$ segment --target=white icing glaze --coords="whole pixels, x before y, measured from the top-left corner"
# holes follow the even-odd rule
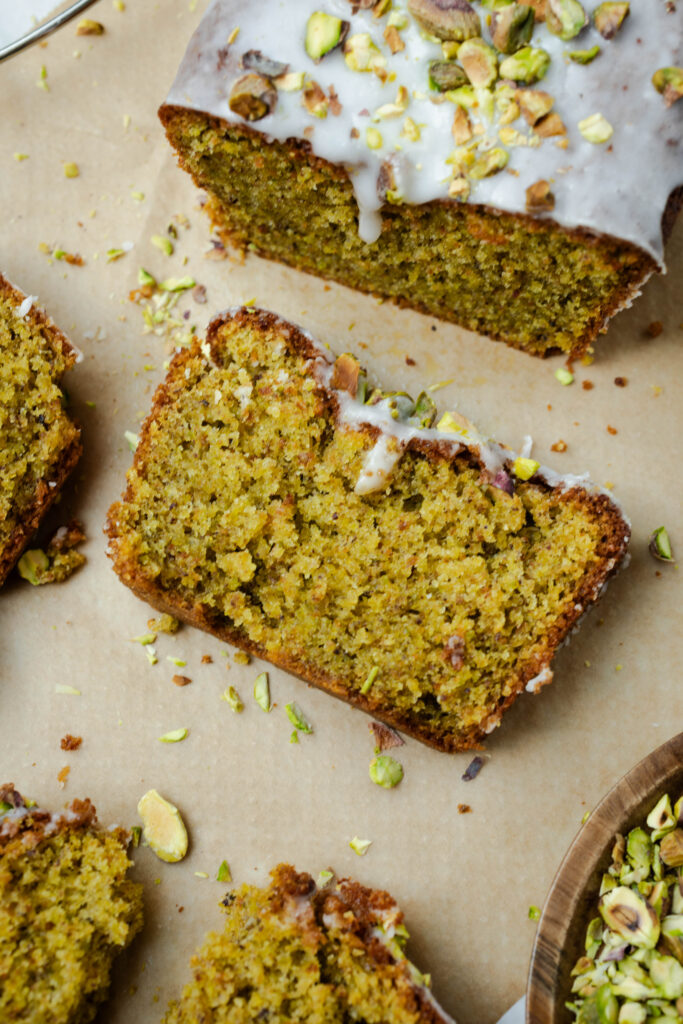
[[[397,446],[389,436],[381,433],[375,444],[367,453],[357,482],[354,489],[356,494],[363,495],[381,490],[387,482],[401,457],[402,453],[401,447]]]
[[[526,683],[526,691],[534,694],[538,694],[543,686],[552,682],[553,676],[553,672],[550,668],[546,666],[535,676]]]
[[[370,244],[378,237],[381,221],[377,179],[382,165],[390,158],[404,199],[413,205],[447,197],[451,168],[446,162],[454,147],[451,129],[455,107],[450,101],[436,102],[427,80],[427,61],[442,58],[440,45],[424,38],[412,17],[400,34],[407,47],[393,56],[382,36],[388,18],[374,19],[371,11],[352,12],[350,0],[308,0],[294,4],[281,0],[256,5],[252,0],[215,0],[189,45],[167,102],[210,113],[232,122],[245,123],[227,107],[230,88],[241,73],[240,56],[253,48],[304,73],[327,91],[333,85],[342,106],[340,114],[317,119],[303,107],[301,92],[279,92],[275,111],[251,126],[271,139],[310,138],[315,155],[348,168],[359,205],[359,235]],[[663,270],[661,216],[670,192],[683,181],[682,127],[683,101],[667,107],[650,82],[656,68],[683,63],[681,12],[669,11],[663,0],[632,0],[631,13],[614,40],[605,41],[591,25],[567,44],[537,24],[532,43],[547,50],[552,59],[548,73],[536,87],[550,93],[568,132],[569,148],[558,148],[553,138],[541,140],[540,145],[510,147],[508,169],[478,182],[470,199],[504,211],[525,212],[525,188],[542,178],[549,180],[556,200],[552,218],[565,227],[583,227],[632,242],[650,254]],[[306,21],[313,10],[322,10],[351,22],[350,34],[368,32],[397,78],[384,84],[374,73],[349,70],[339,48],[315,64],[304,51]],[[577,122],[599,111],[615,129],[609,144],[591,144],[581,136]],[[411,98],[404,115],[373,122],[373,113],[381,106],[395,101],[399,85],[407,87]],[[598,43],[603,52],[588,66],[571,62],[563,56],[567,50],[588,48]],[[421,137],[414,143],[401,136],[405,115],[420,125]],[[377,127],[383,139],[379,149],[369,149],[364,135],[368,126]],[[407,0],[393,0],[393,11],[405,11]],[[521,119],[511,125],[528,135],[528,125]],[[237,39],[228,47],[228,37],[239,27]],[[486,10],[474,3],[483,23]],[[486,129],[497,146],[496,132]]]

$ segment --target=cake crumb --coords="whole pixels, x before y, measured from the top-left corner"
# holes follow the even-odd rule
[[[472,809],[470,805],[463,803],[459,803],[457,806],[458,813],[461,814],[472,813]]]
[[[82,738],[67,733],[60,741],[60,746],[63,751],[71,751],[79,749],[82,743]]]
[[[554,452],[565,452],[567,449],[567,443],[563,440],[560,439],[552,445],[550,450]]]
[[[652,321],[645,329],[645,335],[648,337],[653,339],[659,336],[663,331],[664,327],[662,321]]]
[[[172,681],[176,686],[183,687],[190,684],[193,680],[191,678],[183,675],[176,674],[172,676]]]
[[[204,654],[201,659],[201,664],[212,664],[213,660],[212,656],[208,654]]]
[[[57,780],[61,788],[65,787],[68,776],[70,772],[70,766],[66,765],[59,772],[57,776]]]
[[[416,366],[417,364],[415,360],[411,357],[406,355],[405,360],[405,361],[408,366]]]
[[[235,663],[239,664],[246,665],[250,664],[251,660],[250,656],[247,652],[243,651],[237,651],[234,655],[234,659]]]
[[[624,377],[618,376],[614,378],[614,384],[618,387],[622,388],[626,387],[628,383],[628,379]]]
[[[609,425],[607,425],[607,432],[611,435],[617,435],[618,431],[617,429]]]
[[[582,383],[582,388],[585,390],[592,390],[594,387],[594,383],[589,380],[584,380]]]

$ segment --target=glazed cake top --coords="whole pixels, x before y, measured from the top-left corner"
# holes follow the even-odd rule
[[[188,47],[167,102],[253,127],[270,139],[307,139],[316,155],[348,169],[359,206],[359,235],[370,243],[379,236],[382,204],[387,200],[419,204],[439,198],[480,203],[502,210],[550,217],[566,228],[583,227],[637,244],[663,268],[662,214],[672,190],[683,182],[683,103],[656,90],[651,78],[658,69],[683,64],[683,19],[673,0],[633,0],[629,14],[611,39],[602,38],[587,7],[587,25],[571,38],[563,39],[537,20],[528,45],[549,55],[549,65],[540,80],[525,82],[518,77],[528,51],[508,56],[492,48],[483,52],[488,66],[474,68],[456,42],[445,42],[426,32],[410,11],[408,0],[381,1],[369,10],[347,0],[214,0]],[[314,61],[306,49],[307,26],[314,11],[349,22],[344,43]],[[244,116],[230,108],[244,75],[265,75],[266,116]],[[447,57],[465,66],[464,85],[443,93],[430,86],[429,62]],[[506,10],[499,0],[473,0],[484,43],[491,47],[491,9]],[[540,196],[542,209],[530,203],[526,189],[545,180],[553,197]],[[581,8],[576,0],[544,0],[574,18]],[[568,54],[597,47],[601,50],[588,64],[572,60]],[[442,7],[453,0],[421,0],[419,6]]]

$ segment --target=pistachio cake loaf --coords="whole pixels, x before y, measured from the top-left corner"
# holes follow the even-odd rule
[[[4,581],[36,530],[42,518],[58,496],[62,486],[81,454],[80,431],[63,409],[64,395],[60,385],[63,374],[77,361],[79,355],[56,325],[26,296],[0,275],[0,585]]]
[[[539,356],[557,350],[579,356],[617,311],[629,303],[652,272],[663,269],[663,235],[670,230],[683,194],[683,82],[680,11],[662,0],[602,3],[591,11],[576,0],[529,0],[529,5],[487,0],[309,0],[292,4],[277,1],[214,0],[188,48],[160,117],[181,164],[208,195],[206,210],[224,242],[455,322]]]
[[[318,888],[310,876],[282,863],[271,872],[270,888],[263,890],[247,884],[221,901],[226,918],[223,932],[210,934],[192,962],[193,979],[167,1013],[163,1024],[241,1024],[250,1021],[305,1021],[309,1024],[339,1024],[343,1021],[373,1024],[455,1024],[432,997],[428,979],[407,959],[403,949],[408,937],[402,912],[388,893],[364,887],[348,878],[333,886]]]
[[[335,360],[307,334],[268,312],[240,309],[213,319],[205,343],[177,353],[141,433],[124,498],[109,511],[110,556],[122,581],[148,603],[266,659],[439,748],[450,752],[474,746],[499,723],[502,712],[520,692],[551,681],[551,657],[625,555],[630,529],[615,503],[579,477],[558,477],[529,458],[518,458],[449,414],[430,430],[436,408],[425,393],[417,401],[371,389],[356,360],[347,355]]]
[[[89,800],[74,800],[68,809],[56,815],[25,801],[11,784],[0,786],[0,1020],[5,1024],[85,1024],[94,1018],[97,1006],[107,995],[111,967],[115,956],[128,946],[142,925],[142,887],[126,878],[130,863],[126,853],[129,836],[122,828],[99,829],[95,809]]]

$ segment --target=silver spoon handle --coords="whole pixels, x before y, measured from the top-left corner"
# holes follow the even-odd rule
[[[93,4],[96,0],[78,0],[64,11],[54,16],[47,22],[15,41],[0,49],[0,62],[10,57],[43,38],[60,27],[76,15]]]

